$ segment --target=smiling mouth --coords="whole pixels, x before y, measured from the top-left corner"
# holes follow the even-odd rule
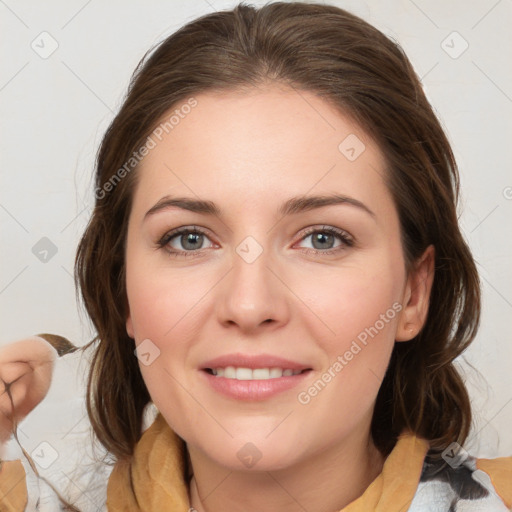
[[[240,380],[270,380],[285,377],[289,377],[302,374],[311,371],[311,368],[300,370],[295,370],[277,367],[265,368],[254,368],[227,366],[228,367],[210,368],[205,368],[204,371],[211,375],[218,377],[223,377],[227,379]]]

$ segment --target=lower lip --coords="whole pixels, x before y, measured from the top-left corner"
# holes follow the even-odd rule
[[[215,390],[224,395],[239,400],[263,400],[290,389],[303,382],[306,377],[310,374],[311,370],[308,370],[300,374],[290,376],[261,380],[241,380],[218,377],[203,370],[200,372],[204,375],[208,382]]]

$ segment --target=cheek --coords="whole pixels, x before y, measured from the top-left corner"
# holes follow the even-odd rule
[[[303,275],[301,279],[297,279],[294,289],[304,305],[305,318],[311,318],[308,324],[316,333],[315,339],[321,340],[325,348],[331,352],[336,349],[341,350],[354,339],[359,336],[362,341],[369,330],[373,333],[373,337],[394,339],[394,333],[400,305],[403,276],[396,267],[383,260],[373,267],[369,265],[362,265],[323,269]]]
[[[332,425],[342,425],[348,433],[365,414],[370,415],[394,346],[396,328],[401,308],[401,291],[405,275],[401,267],[401,256],[390,252],[367,260],[365,264],[359,264],[331,270],[325,274],[316,274],[315,279],[316,287],[304,285],[303,294],[309,289],[311,308],[319,312],[322,322],[315,321],[310,324],[316,332],[316,338],[326,357],[323,369],[309,388],[303,389],[297,400],[308,409],[312,417],[330,416]],[[334,426],[333,436],[337,432]]]
[[[193,390],[193,383],[188,383],[192,371],[188,364],[191,347],[191,340],[201,339],[201,329],[204,324],[200,317],[205,314],[205,308],[211,307],[203,299],[214,283],[212,276],[206,277],[202,271],[190,272],[173,272],[159,265],[151,266],[134,258],[127,261],[126,285],[130,312],[130,317],[139,354],[150,352],[149,363],[139,356],[139,365],[142,375],[152,399],[159,409],[164,411],[170,402],[178,410],[189,407],[188,397],[181,386]]]
[[[200,301],[211,287],[210,280],[200,272],[171,272],[169,268],[161,267],[152,268],[142,262],[138,266],[135,261],[127,263],[127,274],[126,285],[130,314],[136,341],[148,338],[159,344],[172,337],[176,338],[178,331],[183,338],[183,329],[190,328],[197,325],[193,318],[201,308]]]
[[[143,379],[153,402],[163,414],[171,427],[181,432],[183,428],[175,411],[189,410],[193,419],[199,421],[199,417],[195,418],[197,411],[190,410],[190,396],[183,389],[193,390],[193,384],[188,382],[189,374],[186,364],[189,348],[189,340],[198,336],[198,332],[193,332],[202,324],[194,318],[199,307],[194,308],[201,296],[201,291],[194,286],[188,286],[178,278],[172,280],[163,271],[151,272],[147,267],[134,265],[132,269],[146,269],[132,271],[127,265],[127,291],[131,318],[139,359],[139,365]],[[142,357],[144,353],[149,353],[148,359]]]
[[[342,418],[346,411],[354,412],[353,420],[372,407],[389,362],[394,345],[397,322],[402,308],[400,292],[404,276],[391,258],[381,258],[376,265],[348,266],[344,268],[328,269],[302,281],[302,288],[296,290],[301,297],[308,297],[304,301],[315,314],[304,316],[311,319],[306,324],[312,338],[316,340],[324,355],[323,366],[312,388],[300,390],[304,393],[297,398],[300,404],[308,404],[316,414],[340,415],[339,421],[350,421]],[[328,410],[331,404],[337,404],[336,412]]]

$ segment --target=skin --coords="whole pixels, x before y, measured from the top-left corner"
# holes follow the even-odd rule
[[[395,341],[407,341],[416,335],[425,321],[433,275],[433,247],[429,247],[410,272],[406,272],[396,208],[384,183],[385,163],[379,148],[350,118],[343,116],[316,95],[270,84],[251,93],[225,92],[196,95],[198,105],[142,160],[129,221],[126,249],[126,278],[129,312],[125,327],[137,345],[148,338],[161,353],[148,366],[138,363],[153,401],[173,430],[186,441],[194,475],[190,484],[191,505],[198,511],[337,511],[358,497],[381,471],[384,460],[370,438],[370,424],[375,401]],[[262,401],[243,402],[222,396],[205,384],[199,369],[207,359],[234,352],[274,354],[307,364],[313,370],[302,385]],[[372,325],[397,302],[402,308],[309,404],[300,404],[296,396],[318,380],[362,331]],[[344,194],[365,204],[375,215],[348,204],[326,206],[285,216],[277,214],[279,206],[294,195]],[[163,197],[169,195],[214,201],[222,211],[219,217],[172,207],[144,216]],[[179,234],[162,248],[157,243],[166,233],[183,226],[199,226],[208,233],[191,249]],[[334,226],[351,235],[352,247],[335,237],[318,246],[304,231],[308,227]],[[355,161],[349,161],[337,147],[350,134],[355,134],[367,147]],[[248,235],[256,239],[263,252],[249,264],[235,250]],[[262,456],[250,469],[236,455],[250,441]],[[170,250],[195,253],[189,257],[169,255]]]
[[[2,444],[8,441],[14,429],[14,422],[18,423],[32,410],[39,404],[46,395],[50,386],[54,363],[57,357],[57,352],[45,339],[34,336],[0,347],[0,449]]]

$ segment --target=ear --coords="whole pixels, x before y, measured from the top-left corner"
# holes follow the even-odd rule
[[[419,259],[415,263],[408,276],[402,300],[403,308],[398,322],[395,340],[399,342],[404,341],[408,341],[415,337],[421,330],[427,317],[431,290],[434,278],[435,260],[435,249],[433,245],[430,245]]]

